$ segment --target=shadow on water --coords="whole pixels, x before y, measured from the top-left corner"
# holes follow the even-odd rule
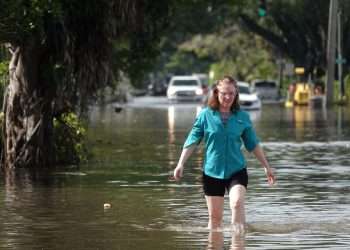
[[[45,218],[43,208],[47,209],[48,200],[51,198],[50,189],[47,189],[48,193],[41,191],[39,196],[34,190],[39,186],[50,186],[51,181],[47,177],[47,172],[29,171],[22,169],[17,170],[17,171],[4,174],[2,180],[4,189],[1,194],[3,202],[1,208],[1,214],[0,219],[2,222],[2,229],[0,233],[0,249],[24,249],[25,245],[29,247],[37,244],[34,235],[35,233],[33,229],[33,218],[38,217],[42,222],[41,227],[46,227],[44,222]],[[29,207],[28,204],[32,204]]]

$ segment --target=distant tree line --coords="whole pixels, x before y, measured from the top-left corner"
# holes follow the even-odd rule
[[[245,1],[219,1],[215,2],[198,1],[197,6],[186,6],[186,11],[177,13],[177,18],[173,19],[171,33],[163,38],[163,53],[160,65],[166,65],[160,69],[170,72],[181,73],[192,71],[208,72],[212,70],[218,75],[230,72],[243,80],[277,75],[278,68],[276,62],[282,59],[287,62],[293,63],[296,67],[304,67],[306,76],[310,75],[314,79],[319,79],[325,75],[326,67],[326,58],[329,6],[329,0],[320,0],[316,2],[311,0],[288,0],[266,1],[266,16],[259,16],[258,10],[260,1],[254,0]],[[347,57],[350,53],[350,1],[338,1],[342,12],[343,56]],[[345,74],[349,73],[349,58],[344,66]]]

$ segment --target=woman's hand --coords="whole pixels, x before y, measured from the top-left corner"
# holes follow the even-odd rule
[[[179,181],[182,177],[183,175],[184,165],[187,160],[196,148],[196,144],[193,144],[186,148],[183,148],[180,158],[175,169],[174,168],[173,178],[175,181]]]
[[[174,176],[173,176],[176,181],[178,181],[182,178],[183,174],[183,169],[184,169],[183,165],[177,165],[177,166],[174,170]]]
[[[264,170],[269,184],[271,185],[275,184],[276,180],[274,175],[273,170],[271,167],[265,167]]]

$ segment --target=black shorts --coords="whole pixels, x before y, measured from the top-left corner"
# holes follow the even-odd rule
[[[247,169],[245,168],[235,173],[228,179],[221,179],[215,178],[208,176],[203,173],[203,188],[205,195],[210,196],[224,196],[226,190],[229,191],[231,187],[238,184],[243,185],[246,189],[248,185],[248,178]]]

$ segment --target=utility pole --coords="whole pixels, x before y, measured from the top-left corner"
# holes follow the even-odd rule
[[[328,29],[328,33],[327,54],[327,72],[326,93],[326,105],[330,107],[333,103],[333,92],[334,82],[335,64],[335,60],[336,38],[336,24],[337,14],[338,4],[338,0],[330,0],[329,16]]]
[[[340,97],[340,103],[344,101],[345,97],[345,90],[343,76],[343,64],[347,61],[343,58],[342,51],[342,21],[341,23],[342,17],[342,13],[339,7],[339,10],[337,14],[337,46],[338,56],[336,61],[338,66],[338,75],[340,90],[340,94],[339,99]]]
[[[282,95],[282,91],[283,79],[283,72],[285,67],[285,63],[283,57],[282,59],[282,54],[281,52],[279,53],[280,57],[277,61],[277,63],[279,67],[279,74],[278,78],[279,90],[279,99]]]

